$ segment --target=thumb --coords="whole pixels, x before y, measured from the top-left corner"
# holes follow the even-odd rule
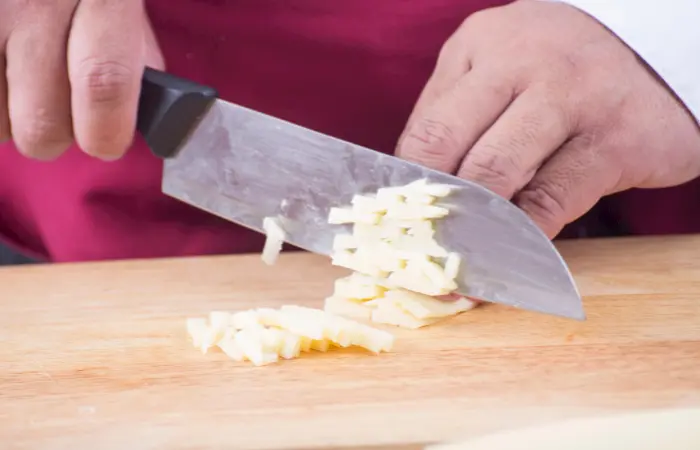
[[[151,22],[146,11],[144,11],[143,18],[144,22],[145,58],[145,65],[151,68],[159,70],[165,70],[165,61],[161,51]]]

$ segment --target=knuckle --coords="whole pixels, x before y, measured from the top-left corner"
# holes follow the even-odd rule
[[[534,183],[524,189],[518,196],[518,204],[529,214],[535,218],[540,223],[550,227],[556,226],[567,213],[567,207],[564,198],[564,190],[554,182],[544,182]]]
[[[430,167],[449,172],[454,171],[458,158],[461,152],[457,138],[452,128],[444,123],[430,119],[423,118],[416,121],[402,139],[400,146],[400,153],[404,158]]]
[[[98,104],[105,103],[110,104],[119,102],[128,97],[133,91],[135,84],[139,79],[134,70],[127,65],[114,60],[102,60],[94,58],[90,58],[83,61],[79,64],[75,76],[77,82],[82,88],[88,97],[89,102]]]
[[[461,50],[463,46],[461,33],[457,32],[449,37],[445,42],[441,48],[438,55],[438,63],[442,63],[448,61],[457,53]]]
[[[496,148],[488,145],[481,149],[484,152],[475,152],[473,157],[467,156],[461,176],[475,181],[502,195],[509,197],[512,196],[519,183],[520,179],[519,175],[522,170],[522,161],[518,154],[501,148]]]
[[[494,10],[493,8],[486,8],[474,12],[467,17],[462,24],[462,29],[471,29],[475,28],[478,29],[484,26],[488,26],[493,14]]]

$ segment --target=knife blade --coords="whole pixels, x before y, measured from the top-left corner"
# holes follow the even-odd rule
[[[454,186],[454,192],[443,202],[451,211],[436,227],[436,240],[444,247],[459,254],[464,260],[457,280],[459,293],[473,298],[552,315],[581,320],[585,318],[581,297],[566,263],[549,239],[524,212],[507,200],[477,184],[305,128],[218,98],[215,90],[147,67],[144,73],[139,109],[138,128],[154,154],[164,160],[162,191],[167,195],[260,233],[264,217],[278,217],[287,235],[287,242],[301,249],[330,256],[334,235],[345,231],[342,226],[328,224],[327,218],[330,207],[348,205],[354,195],[372,193],[381,187],[400,186],[419,179]]]

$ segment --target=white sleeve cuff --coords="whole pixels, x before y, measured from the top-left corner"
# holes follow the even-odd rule
[[[578,8],[595,18],[613,32],[651,66],[684,103],[700,124],[700,0],[666,0],[661,2],[657,0],[558,0]]]

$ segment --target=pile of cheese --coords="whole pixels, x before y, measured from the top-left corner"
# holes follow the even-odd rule
[[[254,309],[232,313],[221,311],[210,312],[209,318],[188,318],[186,324],[188,333],[194,345],[205,353],[212,347],[217,347],[236,362],[249,361],[258,366],[277,362],[279,358],[290,359],[299,357],[301,353],[313,350],[324,352],[333,347],[361,347],[376,353],[389,351],[393,347],[394,337],[390,333],[317,309],[288,305],[278,309],[266,308]]]
[[[423,294],[399,288],[389,288],[379,280],[369,276],[358,273],[354,273],[350,276],[336,280],[333,296],[326,298],[324,306],[325,311],[342,316],[413,329],[429,325],[473,308],[475,303],[463,297],[459,297],[452,299],[439,299]]]
[[[352,224],[352,234],[337,234],[333,244],[332,264],[352,269],[354,274],[336,281],[333,295],[325,300],[325,310],[336,314],[409,328],[418,328],[471,309],[476,303],[462,297],[454,301],[439,300],[434,297],[453,293],[457,288],[456,280],[461,260],[459,255],[449,252],[436,242],[433,220],[448,216],[448,208],[434,204],[438,199],[449,195],[451,189],[448,185],[428,184],[424,178],[403,186],[382,188],[374,195],[355,195],[349,208],[331,208],[328,220],[330,224]]]
[[[311,350],[326,351],[333,347],[359,346],[377,353],[391,350],[394,338],[391,334],[349,319],[359,319],[413,329],[422,327],[473,308],[475,303],[461,296],[454,300],[441,300],[433,297],[451,294],[457,289],[456,279],[461,261],[459,255],[447,251],[436,242],[433,221],[449,215],[449,209],[435,204],[438,198],[446,197],[452,189],[448,186],[428,184],[426,180],[419,180],[404,186],[380,188],[375,195],[355,195],[349,208],[331,208],[328,220],[331,224],[351,224],[353,233],[336,235],[333,244],[332,264],[354,270],[353,274],[336,281],[333,295],[325,300],[324,310],[285,305],[280,309],[263,308],[233,313],[213,311],[208,318],[192,318],[187,320],[187,330],[195,346],[205,352],[216,346],[236,361],[250,361],[256,365],[265,365],[283,359],[291,359]],[[270,217],[263,220],[263,227],[268,237],[261,257],[266,264],[274,265],[287,235],[279,220]]]

